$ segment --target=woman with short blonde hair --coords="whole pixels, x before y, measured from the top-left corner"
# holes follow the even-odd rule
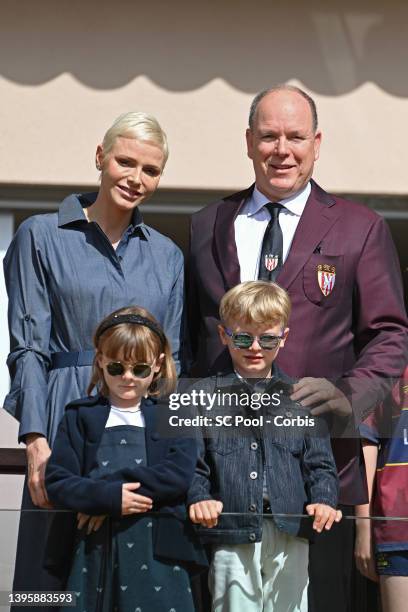
[[[8,362],[11,378],[11,389],[4,402],[4,408],[20,422],[19,440],[26,442],[28,471],[23,503],[23,509],[50,508],[44,483],[45,467],[64,407],[68,402],[85,394],[90,379],[94,354],[92,339],[97,322],[114,310],[135,304],[149,310],[163,328],[170,341],[173,357],[178,360],[183,299],[183,256],[172,241],[144,223],[139,208],[157,189],[168,155],[167,138],[157,120],[146,113],[130,112],[119,116],[109,128],[96,150],[96,167],[99,172],[100,185],[97,193],[73,194],[64,199],[56,213],[30,217],[20,225],[5,257],[5,276],[9,299],[10,352]],[[59,590],[60,585],[41,569],[42,541],[47,528],[47,514],[22,513],[18,546],[14,590]]]

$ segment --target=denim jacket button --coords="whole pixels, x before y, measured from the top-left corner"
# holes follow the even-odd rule
[[[250,512],[255,512],[256,510],[256,504],[250,504],[249,509]]]
[[[291,417],[292,416],[292,412],[290,411],[286,411],[285,414],[287,417]]]
[[[249,533],[249,539],[252,543],[253,542],[256,540],[256,536],[255,533],[251,533],[250,535]]]
[[[251,447],[252,450],[257,450],[258,446],[258,443],[256,442],[252,442],[250,447]]]
[[[257,472],[256,471],[252,471],[254,472],[251,472],[249,476],[250,476],[251,479],[255,480],[258,476]]]

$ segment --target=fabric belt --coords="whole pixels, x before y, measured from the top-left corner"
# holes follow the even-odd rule
[[[69,367],[82,366],[91,366],[96,352],[92,349],[88,350],[81,351],[61,352],[56,352],[51,354],[51,369],[56,369]]]

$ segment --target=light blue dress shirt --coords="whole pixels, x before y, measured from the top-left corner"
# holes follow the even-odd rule
[[[7,362],[11,377],[11,389],[4,402],[5,409],[20,421],[19,438],[30,432],[42,433],[52,443],[66,403],[85,395],[91,374],[91,365],[79,365],[52,369],[53,353],[92,350],[92,336],[100,320],[118,308],[135,305],[148,309],[158,319],[170,341],[176,364],[180,347],[180,333],[183,302],[183,255],[171,240],[144,224],[139,209],[135,209],[131,222],[115,250],[106,236],[96,223],[87,221],[82,208],[93,203],[97,194],[70,195],[62,203],[58,213],[38,215],[29,218],[20,225],[7,252],[4,262],[6,284],[9,297],[10,352]]]

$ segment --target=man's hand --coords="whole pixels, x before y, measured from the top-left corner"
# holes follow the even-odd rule
[[[222,511],[223,507],[222,502],[215,500],[204,500],[190,505],[189,512],[190,520],[196,524],[200,524],[205,527],[210,528],[215,527],[218,522],[218,518]]]
[[[26,437],[26,452],[28,471],[28,487],[33,504],[41,508],[47,508],[49,509],[53,507],[48,498],[45,486],[45,471],[47,462],[51,453],[51,450],[45,437],[39,434],[28,434]]]
[[[294,401],[299,401],[303,407],[312,407],[311,414],[316,416],[328,412],[332,412],[338,416],[346,417],[352,415],[352,408],[346,396],[333,384],[325,378],[318,378],[306,377],[301,379],[293,385],[293,392],[290,398]]]
[[[141,486],[140,482],[133,483],[126,483],[122,485],[122,516],[146,512],[152,509],[153,501],[151,498],[143,496],[133,492]]]
[[[309,516],[314,516],[313,529],[320,533],[323,529],[330,530],[334,522],[340,522],[342,517],[342,513],[340,510],[336,510],[330,506],[325,504],[319,503],[309,504],[306,507],[306,511]]]
[[[79,512],[77,515],[77,522],[78,520],[77,529],[81,530],[86,524],[88,521],[87,531],[88,536],[92,531],[96,531],[100,528],[104,521],[106,517],[106,515],[95,516],[91,516],[84,513]]]

